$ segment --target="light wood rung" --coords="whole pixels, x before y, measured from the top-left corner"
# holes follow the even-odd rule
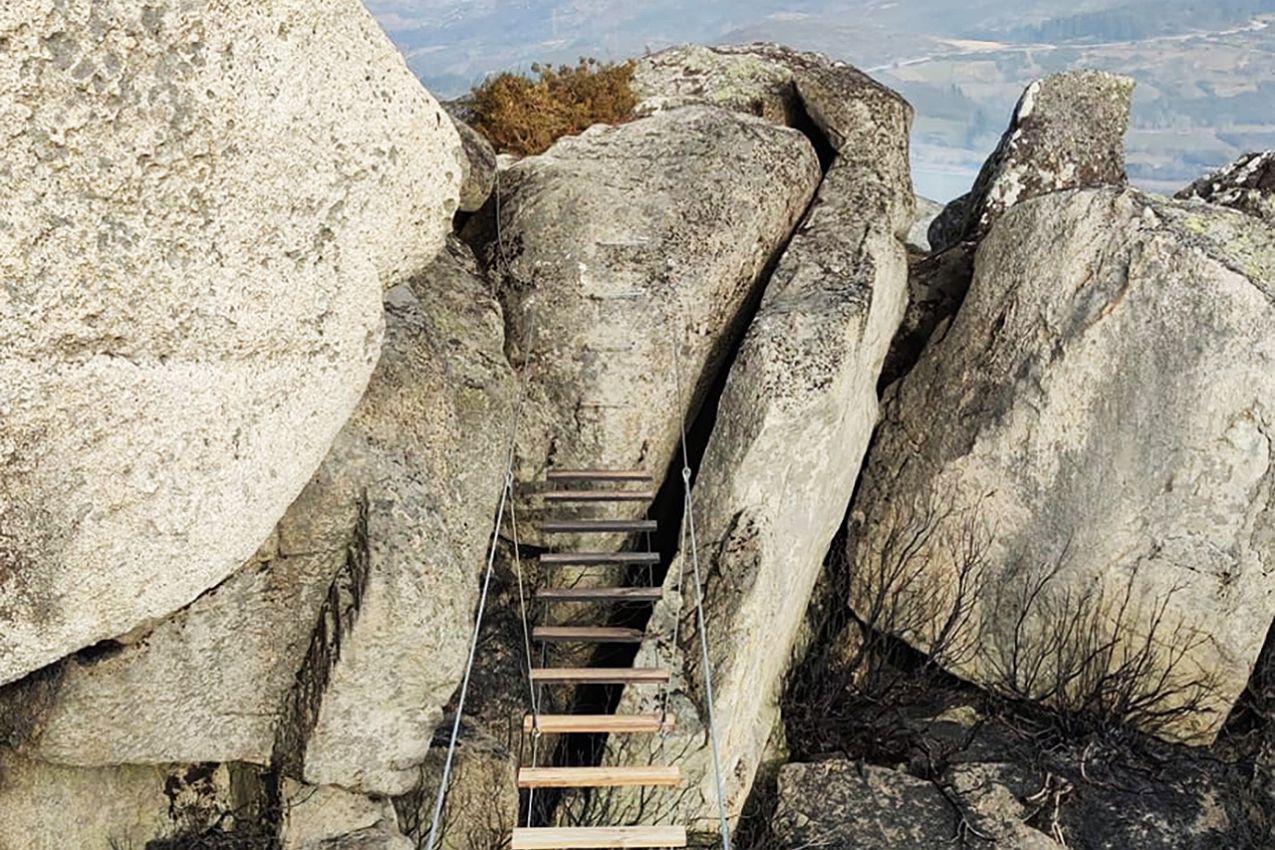
[[[647,786],[671,787],[681,784],[681,772],[679,766],[650,766],[535,767],[519,768],[517,783],[520,788],[552,788]]]
[[[531,671],[532,682],[551,684],[624,684],[663,683],[669,681],[669,673],[667,669],[653,668],[538,668]]]
[[[679,826],[630,826],[626,827],[547,827],[513,828],[511,850],[592,850],[599,848],[681,848],[687,845],[686,828]]]
[[[617,643],[640,643],[645,633],[639,629],[616,627],[573,626],[538,626],[533,629],[532,637],[534,641],[547,642]]]
[[[663,597],[663,589],[659,587],[554,587],[538,589],[535,594],[536,599],[563,602],[657,602]]]
[[[541,714],[538,718],[538,731],[547,734],[588,733],[609,733],[613,734],[636,733],[658,733],[664,731],[671,731],[676,727],[673,715],[662,717],[658,714],[641,714],[637,715],[623,714]],[[537,717],[528,714],[524,719],[524,732],[531,733],[537,729]]]
[[[653,500],[655,495],[653,491],[645,490],[563,490],[545,492],[543,496],[546,502],[558,503],[615,502],[648,502]]]
[[[581,519],[583,520],[562,520],[541,522],[538,527],[544,533],[587,533],[620,532],[626,533],[653,532],[657,530],[657,522],[652,520]]]
[[[644,470],[601,470],[579,469],[562,469],[546,471],[546,479],[550,481],[640,481],[649,482],[653,480],[650,473]]]
[[[661,559],[659,553],[649,552],[567,552],[563,553],[546,553],[539,556],[539,563],[543,566],[586,565],[613,564],[622,565],[658,565]]]

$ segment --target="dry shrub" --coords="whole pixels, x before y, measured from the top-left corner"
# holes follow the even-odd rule
[[[637,102],[631,86],[634,71],[633,63],[602,63],[595,59],[581,58],[576,66],[532,65],[535,78],[512,72],[504,72],[489,79],[472,91],[472,126],[485,136],[498,151],[524,155],[538,154],[549,148],[559,137],[579,133],[594,123],[621,123],[629,118]]]

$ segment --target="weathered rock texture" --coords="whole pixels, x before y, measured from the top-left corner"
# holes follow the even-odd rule
[[[125,766],[110,768],[71,768],[26,760],[0,748],[0,850],[111,850],[146,846],[147,842],[235,827],[235,817],[250,818],[260,800],[253,798],[260,786],[226,766]]]
[[[392,804],[386,799],[375,800],[330,786],[315,787],[289,781],[284,784],[284,814],[280,830],[280,850],[414,850],[416,845],[400,833]]]
[[[523,159],[501,174],[501,244],[490,234],[466,233],[474,241],[485,240],[487,264],[499,267],[511,350],[527,362],[529,397],[518,440],[519,481],[537,481],[547,467],[643,468],[662,472],[674,454],[683,407],[676,395],[673,351],[685,329],[679,349],[686,404],[693,410],[740,332],[739,324],[764,268],[784,242],[809,201],[820,176],[814,149],[801,133],[720,109],[694,105],[616,127],[595,126],[578,137],[561,138],[546,154]]]
[[[222,580],[250,557],[311,475],[361,394],[380,346],[382,287],[425,265],[438,250],[456,202],[460,173],[457,133],[356,0],[168,4],[20,1],[0,8],[0,86],[7,94],[0,112],[0,281],[0,682],[10,681],[77,649],[167,615]]]
[[[81,765],[209,761],[282,764],[289,773],[370,793],[402,793],[414,784],[441,709],[458,683],[494,505],[499,493],[513,378],[503,354],[500,310],[479,276],[470,250],[454,239],[427,271],[386,294],[387,340],[366,395],[314,479],[279,524],[274,541],[233,577],[157,627],[102,658],[68,661],[56,675],[47,707],[17,731],[29,750],[50,761]],[[28,691],[16,688],[5,704],[20,706],[31,701]]]
[[[1124,141],[1134,84],[1131,79],[1100,71],[1071,71],[1047,77],[1029,86],[1017,105],[1009,130],[983,168],[970,194],[956,201],[934,221],[929,234],[932,249],[939,252],[961,241],[981,239],[1004,212],[1018,202],[1064,189],[1118,185],[1126,183]]]
[[[739,816],[778,716],[778,696],[811,594],[830,542],[842,520],[878,413],[876,385],[885,355],[903,313],[908,276],[903,239],[915,216],[906,145],[913,111],[900,97],[849,67],[825,62],[795,69],[795,88],[806,109],[838,151],[808,214],[781,258],[729,373],[710,440],[695,483],[694,498],[715,688],[715,709],[731,816]],[[673,603],[656,606],[653,640],[639,653],[639,666],[671,663],[681,674],[672,700],[677,718],[676,744],[654,743],[655,753],[630,735],[628,760],[645,761],[675,751],[689,787],[676,816],[690,823],[716,816],[716,793],[706,741],[701,657],[694,626],[695,583],[686,556],[672,565],[665,588]],[[657,696],[631,688],[622,701],[621,711],[657,710]],[[673,623],[682,617],[681,644],[672,647]],[[684,578],[685,599],[674,596]]]
[[[1152,199],[1132,191],[1087,190],[1042,197],[1008,211],[979,249],[973,286],[957,317],[904,381],[880,430],[851,519],[852,607],[866,620],[924,649],[939,646],[939,661],[966,679],[1066,706],[1095,693],[1106,706],[1133,697],[1118,713],[1146,730],[1170,739],[1209,741],[1243,689],[1274,615],[1272,401],[1275,396],[1275,239],[1261,221],[1227,209]]]
[[[808,764],[796,763],[783,766],[778,777],[778,804],[772,826],[781,848],[840,847],[862,850],[902,850],[946,846],[956,834],[957,820],[951,805],[935,784],[896,770],[844,761],[833,761]]]
[[[481,208],[493,190],[497,169],[497,156],[491,144],[480,134],[463,121],[452,118],[462,143],[463,155],[461,160],[463,180],[460,191],[459,210],[466,212],[472,212]]]
[[[638,99],[637,114],[648,114],[695,104],[711,105],[759,116],[779,125],[804,124],[804,110],[793,86],[794,69],[800,66],[825,64],[823,57],[768,43],[723,46],[683,45],[645,56],[635,62],[633,89]]]
[[[1230,207],[1263,219],[1269,223],[1275,224],[1275,150],[1247,154],[1228,166],[1195,182],[1175,196],[1180,199],[1198,199],[1214,204]]]
[[[366,516],[366,571],[351,610],[305,751],[304,776],[307,782],[384,795],[405,793],[415,782],[442,710],[460,681],[491,524],[503,481],[514,380],[502,349],[503,327],[499,305],[488,293],[469,249],[454,238],[429,272],[387,295],[387,333],[381,361],[365,396],[316,477],[316,496],[344,504],[363,503]]]

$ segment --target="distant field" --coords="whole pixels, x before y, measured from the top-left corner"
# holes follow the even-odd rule
[[[681,42],[731,43],[768,39],[850,60],[901,92],[918,108],[913,144],[915,180],[920,193],[944,201],[966,190],[986,155],[993,149],[1023,88],[1036,77],[1070,68],[1093,67],[1128,74],[1139,82],[1129,143],[1129,171],[1136,184],[1157,191],[1172,191],[1250,149],[1275,147],[1275,0],[1068,0],[906,0],[703,0],[694,4],[656,0],[639,3],[596,0],[369,0],[369,5],[426,84],[443,98],[461,94],[489,73],[508,68],[527,69],[533,61],[573,61],[583,54],[616,60]]]

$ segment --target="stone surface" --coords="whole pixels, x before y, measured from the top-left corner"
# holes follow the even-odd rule
[[[882,385],[888,385],[902,377],[914,366],[931,337],[955,315],[966,295],[973,275],[975,247],[972,243],[960,243],[941,253],[909,256],[907,308],[882,372]]]
[[[916,199],[916,215],[905,240],[908,248],[916,252],[926,254],[930,252],[929,229],[938,216],[946,209],[945,205],[918,195]]]
[[[887,768],[840,760],[807,764],[797,763],[784,766],[778,774],[778,803],[772,826],[779,846],[788,850],[815,847],[852,848],[856,850],[910,850],[948,846],[957,832],[957,820],[952,806],[935,784]]]
[[[1230,207],[1263,219],[1269,223],[1275,223],[1275,150],[1245,154],[1228,166],[1193,183],[1175,196],[1180,199],[1197,199],[1219,205]]]
[[[70,659],[58,670],[55,694],[28,744],[30,751],[49,762],[72,765],[158,764],[179,761],[202,762],[242,761],[268,766],[274,751],[277,729],[287,721],[288,698],[307,655],[311,638],[334,577],[347,558],[344,549],[287,557],[270,555],[248,565],[237,574],[140,638],[99,659]],[[6,697],[22,701],[24,690]]]
[[[781,125],[791,125],[797,122],[801,110],[793,86],[793,67],[805,57],[814,59],[814,54],[804,54],[773,44],[757,44],[722,46],[682,45],[645,56],[635,61],[633,89],[638,101],[636,113],[645,114],[697,104],[706,104],[755,115]]]
[[[852,608],[921,649],[948,633],[939,662],[964,678],[995,688],[1073,705],[1099,675],[1149,661],[1130,693],[1141,697],[1163,672],[1169,696],[1135,701],[1134,724],[1165,738],[1208,742],[1245,686],[1275,612],[1271,402],[1275,395],[1275,238],[1259,220],[1219,207],[1154,199],[1132,191],[1090,190],[1054,194],[1020,205],[1007,213],[978,250],[974,283],[957,317],[902,383],[877,436],[851,519]],[[880,616],[868,616],[882,588],[898,604]],[[1077,669],[1086,673],[1058,690],[1050,685]],[[1172,715],[1173,707],[1193,703],[1187,716]],[[1100,649],[1109,638],[1118,649],[1105,654]]]
[[[0,571],[0,682],[11,681],[72,651],[168,615],[225,578],[251,556],[314,471],[360,395],[376,359],[381,331],[381,288],[426,265],[442,243],[461,183],[456,132],[364,9],[354,0],[166,4],[19,1],[0,8],[0,86],[7,94],[0,111],[0,281]]]
[[[464,212],[472,212],[481,208],[491,194],[495,182],[497,167],[497,156],[491,144],[479,133],[463,121],[452,118],[462,143],[463,155],[461,160],[463,181],[460,189],[459,209]]]
[[[720,109],[693,105],[615,127],[596,126],[577,137],[562,138],[544,155],[524,158],[501,174],[503,255],[486,221],[479,230],[477,218],[465,232],[470,242],[482,245],[488,267],[501,268],[500,290],[514,359],[527,362],[528,400],[518,443],[518,481],[536,481],[547,467],[645,468],[661,474],[678,446],[680,413],[695,410],[739,334],[747,305],[757,294],[761,272],[784,242],[809,201],[821,174],[813,148],[801,133]],[[678,401],[673,351],[684,326],[686,338],[679,347],[684,400]],[[637,505],[617,508],[616,515],[645,510]]]
[[[0,850],[116,850],[149,846],[147,842],[174,838],[184,833],[203,832],[219,822],[228,829],[235,826],[231,812],[243,813],[255,802],[238,795],[245,783],[235,780],[227,767],[181,766],[121,766],[106,768],[79,768],[49,765],[21,758],[0,748]]]
[[[908,265],[902,239],[914,217],[907,144],[913,111],[901,98],[846,66],[797,68],[794,81],[804,106],[838,149],[811,207],[779,262],[729,372],[710,439],[695,482],[694,501],[715,684],[715,709],[730,815],[736,818],[748,795],[778,716],[778,698],[828,545],[841,524],[878,414],[876,387],[883,360],[904,311]],[[658,604],[650,631],[656,636],[639,652],[638,667],[671,664],[679,672],[673,699],[678,726],[671,743],[626,735],[624,757],[641,764],[657,756],[650,749],[676,752],[689,789],[675,818],[689,823],[716,816],[716,791],[705,739],[703,673],[693,617],[696,588],[686,556],[678,556],[665,583],[668,603]],[[659,695],[649,688],[631,688],[622,699],[621,712],[658,711]],[[674,624],[682,618],[681,645],[673,646]]]
[[[326,498],[362,504],[366,526],[366,559],[361,582],[305,748],[303,779],[314,785],[337,785],[363,793],[389,795],[406,792],[414,785],[442,710],[460,681],[495,508],[502,488],[513,393],[513,376],[502,350],[503,326],[499,306],[489,294],[468,248],[454,238],[427,273],[387,293],[387,335],[381,359],[363,401],[337,439],[315,482]]]
[[[1004,212],[1018,202],[1064,189],[1126,184],[1124,143],[1134,83],[1130,78],[1099,71],[1085,70],[1052,75],[1029,85],[1018,103],[1009,128],[997,149],[986,162],[969,196],[953,201],[951,213],[942,213],[930,230],[931,249],[939,252],[961,241],[981,239]]]
[[[289,780],[284,783],[284,815],[280,830],[280,850],[412,850],[416,846],[399,832],[393,805],[386,799],[375,800],[333,787],[313,787]]]
[[[1064,845],[1049,835],[1024,823],[1032,813],[1022,800],[1039,792],[1040,782],[1035,783],[1019,768],[1012,764],[958,764],[950,770],[944,780],[953,795],[970,830],[995,847],[1017,850],[1063,850]],[[1059,824],[1059,836],[1064,835]]]
[[[500,314],[467,249],[454,238],[427,272],[387,293],[387,341],[367,394],[316,476],[282,520],[271,543],[238,573],[159,626],[98,657],[69,660],[54,675],[50,693],[14,686],[0,705],[22,708],[39,698],[44,707],[9,733],[46,761],[83,765],[185,761],[278,763],[289,772],[383,794],[403,792],[414,780],[440,709],[456,686],[471,627],[473,601],[501,478],[512,378],[502,351]]]

